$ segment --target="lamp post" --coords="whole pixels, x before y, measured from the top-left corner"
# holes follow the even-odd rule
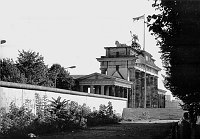
[[[0,46],[5,43],[6,43],[6,40],[0,40]],[[2,52],[2,54],[1,54],[0,59],[1,61],[1,57],[2,56],[2,60],[3,62],[3,47],[1,52]],[[2,81],[2,77],[1,75],[1,79]],[[0,71],[2,72],[2,70]],[[1,66],[2,66],[2,65],[1,64]],[[3,73],[1,73],[1,74],[2,74]]]
[[[0,40],[0,46],[5,43],[6,43],[6,40]],[[1,51],[2,53],[1,55],[3,59],[3,47]],[[0,56],[0,58],[1,58],[1,57]]]
[[[56,87],[57,75],[61,72],[56,72],[55,79],[54,83],[55,81],[54,85],[56,89]],[[71,66],[63,69],[66,69],[71,68],[72,69],[77,67],[75,66]]]
[[[2,44],[6,43],[6,40],[2,40],[1,39],[0,44]]]

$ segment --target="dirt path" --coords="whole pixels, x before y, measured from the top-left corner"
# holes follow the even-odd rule
[[[168,137],[170,133],[170,128],[171,130],[172,123],[121,123],[121,124],[105,126],[92,127],[87,129],[88,130],[82,130],[69,133],[64,133],[56,135],[51,135],[39,137],[39,139],[134,139],[164,139]]]

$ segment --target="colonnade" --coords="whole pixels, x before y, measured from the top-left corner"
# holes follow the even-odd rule
[[[154,107],[158,107],[158,103],[159,99],[158,94],[157,88],[158,90],[158,77],[153,75],[149,74],[146,73],[146,107],[149,108]],[[145,103],[144,104],[145,92],[145,72],[139,70],[135,70],[135,82],[134,101],[134,106],[132,106],[136,108],[140,107],[143,108]]]
[[[104,95],[118,97],[124,98],[128,98],[128,94],[131,90],[131,88],[124,87],[120,86],[110,85],[80,85],[80,91],[83,92],[95,94]]]

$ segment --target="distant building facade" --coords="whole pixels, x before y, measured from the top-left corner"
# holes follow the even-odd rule
[[[165,95],[165,100],[167,101],[171,101],[171,96],[169,95]]]
[[[145,108],[145,98],[146,100],[146,108],[161,108],[165,107],[165,90],[160,90],[159,92],[158,85],[158,73],[161,69],[155,65],[155,61],[150,53],[142,50],[137,49],[131,46],[127,46],[126,44],[121,44],[116,41],[116,47],[105,47],[106,55],[96,59],[100,62],[100,67],[101,73],[94,73],[89,75],[81,76],[73,76],[78,80],[80,88],[78,89],[82,92],[95,93],[103,95],[108,95],[116,97],[123,97],[128,99],[128,107],[133,108]],[[145,95],[145,88],[147,93]],[[146,78],[146,83],[145,82],[145,76]]]

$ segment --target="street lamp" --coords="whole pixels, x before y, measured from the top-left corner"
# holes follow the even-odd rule
[[[70,69],[75,68],[76,68],[76,66],[71,66],[63,69],[65,69],[72,68]]]
[[[54,85],[56,89],[56,87],[57,76],[59,73],[58,71],[55,76],[55,85]],[[71,68],[72,69],[77,67],[75,66],[72,66],[64,68],[65,69]]]
[[[6,40],[0,40],[0,44],[2,44],[6,43]],[[0,59],[1,61],[1,55],[2,57],[3,60],[3,47],[2,49],[2,55],[1,53]],[[2,81],[2,77],[1,75],[1,79]],[[1,66],[2,66],[2,65],[1,64]]]
[[[0,46],[5,43],[6,43],[6,40],[0,40]],[[1,53],[2,53],[0,57],[0,59],[3,58],[3,45],[2,48],[0,49],[2,49]]]
[[[2,40],[1,39],[0,44],[2,44],[6,43],[6,40]]]

